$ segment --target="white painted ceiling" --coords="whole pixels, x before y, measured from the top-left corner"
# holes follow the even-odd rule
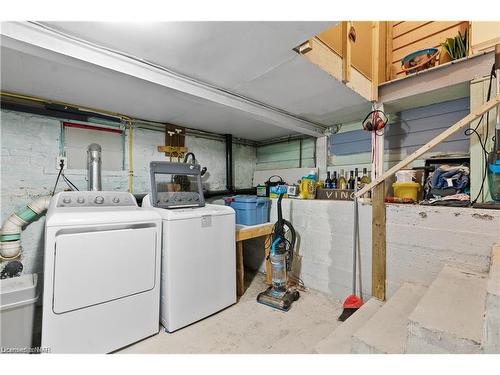
[[[44,25],[86,41],[133,56],[291,113],[304,119],[328,126],[339,122],[361,108],[370,108],[365,99],[292,50],[309,37],[331,26],[333,22],[174,22],[152,23],[78,22],[49,22]],[[268,123],[262,118],[191,95],[36,47],[16,48],[2,36],[1,65],[1,82],[2,90],[28,94],[126,114],[130,116],[155,121],[175,123],[183,126],[220,133],[229,133],[252,140],[261,140],[295,133],[287,129]]]
[[[193,96],[106,69],[94,66],[66,57],[51,61],[49,55],[45,58],[42,50],[37,56],[2,47],[1,66],[1,82],[2,90],[13,92],[29,93],[30,95],[58,100],[98,109],[104,109],[127,115],[131,117],[175,124],[192,128],[224,134],[231,133],[242,138],[256,140],[282,136],[288,132],[281,128],[273,126],[252,117],[245,113]]]

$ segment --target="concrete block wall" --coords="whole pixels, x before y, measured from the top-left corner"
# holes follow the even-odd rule
[[[58,119],[18,112],[2,110],[0,114],[1,174],[0,184],[1,196],[0,222],[6,219],[11,212],[24,206],[38,196],[47,195],[52,191],[57,175],[56,158],[59,154],[60,123]],[[165,156],[157,151],[157,146],[161,144],[164,138],[160,132],[137,128],[133,130],[133,166],[134,172],[133,193],[144,193],[150,190],[149,162],[155,160],[166,160]],[[225,146],[223,141],[219,141],[187,136],[186,145],[196,156],[199,162],[209,169],[202,182],[207,189],[214,190],[224,189],[226,184],[225,177]],[[41,218],[27,227],[22,233],[23,261],[26,273],[42,271],[44,217]],[[235,167],[235,186],[241,188],[251,187],[256,163],[256,151],[254,147],[235,144],[233,148]],[[125,171],[103,171],[103,190],[111,190],[128,191],[128,135],[125,141]],[[66,172],[66,176],[79,188],[86,189],[86,170],[71,170]],[[66,188],[64,181],[60,180],[56,192]],[[0,269],[4,266],[0,262]]]
[[[430,285],[445,264],[482,272],[488,271],[492,245],[497,242],[500,234],[500,212],[493,210],[484,210],[464,208],[436,207],[387,204],[387,295],[389,299],[405,281]],[[296,200],[283,200],[284,217],[291,221],[299,235],[298,245],[300,276],[308,287],[325,292],[340,300],[351,294],[352,267],[353,203],[344,201]],[[361,277],[363,292],[363,297],[366,301],[371,293],[371,205],[359,204],[360,224]],[[262,241],[255,240],[245,243],[246,264],[250,267],[259,267],[264,272],[261,261],[263,260]],[[275,206],[271,212],[271,222],[276,221]]]
[[[445,264],[478,272],[489,272],[492,245],[497,242],[500,234],[500,213],[496,210],[486,210],[467,208],[435,207],[422,206],[387,205],[387,288],[389,297],[397,290],[403,281],[407,281],[429,285],[435,278]]]
[[[296,250],[298,255],[294,267],[295,274],[299,275],[307,287],[324,292],[340,300],[351,294],[352,276],[353,217],[353,202],[343,201],[299,200],[283,199],[282,204],[284,218],[292,223],[297,233],[297,241]],[[363,298],[369,297],[371,289],[371,206],[359,204],[360,222],[360,238],[361,268],[361,283]],[[262,272],[266,271],[263,265],[263,241],[259,239],[244,242],[244,250],[245,264],[251,268],[258,268]],[[275,204],[277,200],[273,200],[271,210],[270,221],[275,222],[277,218]]]

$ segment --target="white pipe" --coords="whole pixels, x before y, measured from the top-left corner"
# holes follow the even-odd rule
[[[24,220],[15,213],[12,213],[4,222],[0,230],[0,236],[7,235],[16,235],[21,233],[23,228],[24,227],[34,220],[35,217],[44,213],[48,209],[51,199],[50,196],[41,197],[26,206],[37,215],[34,216],[27,221]],[[10,260],[18,257],[22,251],[21,241],[20,240],[8,240],[0,241],[0,261]]]
[[[17,241],[13,241],[0,243],[0,260],[4,261],[13,259],[17,258],[20,254],[22,250],[21,242],[22,241],[18,240]]]
[[[39,215],[46,211],[48,208],[50,204],[52,196],[43,196],[45,197],[41,197],[34,201],[29,204],[27,206]]]
[[[16,215],[16,213],[12,213],[5,221],[1,228],[0,233],[0,235],[16,234],[21,233],[22,229],[20,229],[29,223],[25,221]]]

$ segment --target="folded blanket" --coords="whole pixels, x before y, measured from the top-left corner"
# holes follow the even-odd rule
[[[431,181],[431,188],[441,189],[445,188],[452,187],[458,190],[464,190],[469,184],[469,168],[466,166],[456,166],[442,165],[435,170],[432,176]]]

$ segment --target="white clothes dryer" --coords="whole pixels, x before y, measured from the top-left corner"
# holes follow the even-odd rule
[[[161,218],[155,211],[141,209],[132,194],[124,192],[83,191],[79,192],[62,192],[54,195],[47,213],[45,235],[43,312],[42,325],[42,346],[54,353],[109,353],[159,332],[159,311],[161,236]]]

